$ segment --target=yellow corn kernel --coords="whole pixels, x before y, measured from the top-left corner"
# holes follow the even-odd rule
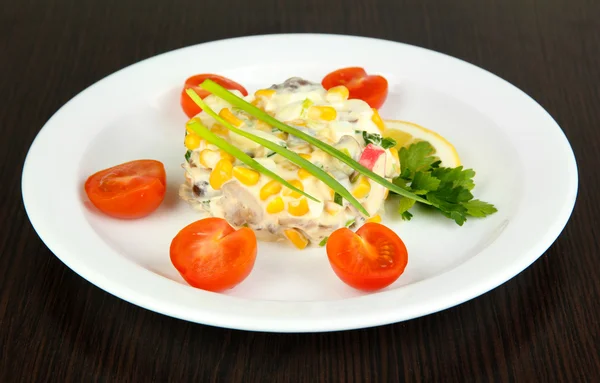
[[[260,174],[253,170],[246,167],[240,166],[235,166],[233,169],[233,176],[239,180],[243,184],[248,186],[252,186],[257,184],[260,178]]]
[[[219,124],[215,123],[211,128],[210,131],[218,135],[224,136],[228,136],[229,134],[229,130],[223,126]]]
[[[373,216],[366,220],[367,223],[380,223],[381,221],[382,220],[380,215],[378,214]]]
[[[266,208],[267,213],[271,214],[275,214],[280,212],[284,210],[284,203],[282,198],[281,197],[277,197],[268,203],[268,204]]]
[[[259,120],[257,121],[256,122],[255,127],[258,131],[259,130],[270,133],[272,132],[272,127],[268,124],[263,121]]]
[[[290,201],[288,204],[288,211],[291,215],[296,216],[302,216],[309,212],[309,208],[308,203],[306,198],[301,198],[300,200],[294,201]]]
[[[268,182],[261,188],[260,192],[260,196],[261,200],[265,200],[272,195],[276,194],[280,192],[282,188],[282,186],[279,182],[275,180],[272,180]]]
[[[289,196],[296,199],[300,198],[303,195],[299,193],[298,192],[288,188],[286,188],[283,192],[284,197],[285,196]],[[299,189],[303,191],[304,191],[303,184],[298,180],[290,180],[289,183]]]
[[[329,214],[334,216],[338,214],[341,211],[342,207],[336,203],[331,201],[327,201],[324,205],[324,210]]]
[[[188,134],[185,136],[184,143],[185,147],[189,150],[193,150],[197,149],[200,145],[201,140],[200,137],[195,134]]]
[[[389,193],[389,189],[386,188],[385,192],[384,193],[384,200],[388,198]]]
[[[233,165],[228,159],[222,159],[218,161],[210,175],[209,182],[213,189],[220,190],[223,184],[232,178],[232,173]]]
[[[371,188],[371,186],[369,180],[365,177],[361,177],[357,185],[354,189],[352,193],[354,197],[359,198],[364,198],[370,192]]]
[[[330,102],[337,101],[344,101],[348,99],[349,97],[349,92],[348,88],[343,85],[339,85],[331,88],[327,91],[327,97]]]
[[[220,158],[219,154],[215,151],[210,149],[203,149],[199,154],[199,160],[200,164],[206,168],[213,168],[221,158]]]
[[[226,121],[232,124],[233,126],[238,127],[242,125],[243,121],[239,119],[227,108],[222,108],[218,115]]]
[[[310,119],[315,120],[334,121],[337,116],[337,112],[333,107],[329,106],[311,106],[308,111],[308,115]]]
[[[309,242],[308,240],[302,233],[295,229],[287,229],[283,231],[285,235],[288,239],[295,246],[299,249],[303,249],[306,248]]]
[[[288,133],[284,132],[278,132],[274,135],[282,140],[286,141],[288,138]]]
[[[302,180],[306,179],[311,176],[313,175],[310,173],[305,169],[302,168],[298,170],[298,177]]]
[[[270,98],[274,95],[275,95],[276,91],[273,89],[259,89],[261,90],[257,90],[254,95],[255,95],[256,98],[260,98],[260,97],[269,99]]]
[[[333,189],[329,189],[330,196],[332,200],[334,199],[335,195],[335,191]]]
[[[219,149],[220,157],[221,159],[225,159],[231,161],[229,162],[234,163],[235,161],[235,157],[234,157],[230,154],[221,149]]]
[[[385,130],[385,125],[379,114],[377,109],[373,108],[372,107],[373,113],[372,120],[378,128],[382,134]]]

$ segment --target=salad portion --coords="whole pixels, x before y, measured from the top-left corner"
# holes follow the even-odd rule
[[[288,239],[300,249],[310,244],[318,245],[335,230],[344,227],[359,227],[367,221],[379,221],[388,193],[387,188],[369,179],[338,159],[308,142],[260,120],[214,95],[209,95],[202,101],[222,118],[236,127],[296,153],[333,177],[356,198],[369,214],[364,214],[346,200],[336,201],[336,192],[308,171],[262,145],[228,129],[204,111],[196,116],[202,124],[264,166],[316,199],[311,199],[252,169],[218,147],[203,140],[192,131],[186,135],[185,144],[188,151],[184,165],[186,181],[180,189],[180,196],[197,209],[211,216],[224,218],[235,227],[245,226],[254,230],[258,238],[265,240]],[[274,118],[332,146],[377,174],[391,181],[400,175],[399,153],[394,149],[395,141],[381,138],[385,126],[377,111],[361,99],[349,99],[349,90],[341,85],[326,90],[321,84],[294,77],[280,84],[276,84],[245,97],[246,101],[263,110]],[[233,91],[237,96],[242,96],[241,92]]]
[[[181,108],[189,118],[183,142],[185,147],[184,180],[179,189],[179,196],[199,212],[198,219],[183,228],[171,242],[169,253],[172,264],[191,286],[210,291],[223,291],[238,285],[251,273],[257,256],[258,240],[281,241],[300,249],[310,246],[324,246],[332,269],[342,281],[356,289],[371,291],[387,287],[402,275],[408,263],[408,252],[400,236],[381,222],[385,208],[390,209],[405,220],[411,220],[416,203],[437,211],[461,226],[471,217],[485,217],[498,211],[493,205],[473,198],[475,171],[463,168],[455,148],[439,134],[411,122],[383,120],[378,111],[387,98],[388,84],[384,76],[368,74],[363,68],[344,68],[330,73],[319,84],[297,76],[250,93],[236,81],[214,74],[202,74],[187,78],[181,93]],[[150,214],[160,206],[166,194],[166,176],[163,164],[158,161],[143,159],[114,166],[91,175],[85,184],[85,191],[91,203],[100,211],[116,219],[139,219]],[[400,196],[394,203],[384,204],[390,195]]]

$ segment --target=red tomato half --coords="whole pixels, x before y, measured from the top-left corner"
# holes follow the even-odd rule
[[[395,232],[383,225],[376,223],[366,223],[355,233],[346,228],[337,229],[329,238],[327,242],[327,255],[332,268],[339,278],[347,284],[357,289],[368,291],[381,289],[396,281],[403,272],[408,262],[408,255],[407,250],[403,242]]]
[[[383,76],[377,75],[368,75],[364,69],[359,67],[349,67],[340,69],[330,73],[323,78],[322,84],[325,89],[329,89],[336,86],[343,85],[347,87],[349,91],[349,99],[360,99],[366,102],[373,108],[379,109],[386,100],[388,92],[388,82]]]
[[[172,241],[170,248],[170,256],[172,263],[186,281],[193,287],[216,292],[232,288],[241,282],[250,274],[255,262],[257,251],[257,241],[254,232],[249,228],[242,228],[236,231],[223,218],[207,218],[195,222],[182,229]]]
[[[105,214],[118,218],[126,219],[141,218],[151,213],[158,208],[164,199],[166,188],[166,175],[164,166],[161,162],[153,160],[136,160],[112,167],[98,172],[89,177],[85,184],[85,191],[92,204]]]
[[[185,92],[186,89],[190,88],[194,89],[201,98],[206,98],[210,93],[200,87],[199,86],[204,80],[209,79],[229,90],[239,90],[246,97],[248,93],[247,90],[241,85],[236,82],[225,77],[214,74],[199,74],[188,78],[185,83],[181,93],[181,105],[184,112],[190,119],[201,112],[201,108],[196,105]]]

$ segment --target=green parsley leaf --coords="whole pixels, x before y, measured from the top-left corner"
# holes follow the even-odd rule
[[[187,150],[185,154],[185,158],[187,162],[189,162],[191,157],[192,151],[188,150]]]
[[[415,200],[409,198],[403,197],[399,200],[398,212],[401,216],[403,220],[410,220],[413,216],[408,210],[412,208],[416,202]]]
[[[467,209],[467,214],[474,217],[485,217],[494,213],[498,211],[493,205],[486,202],[474,199],[465,203],[464,205]]]
[[[434,149],[431,144],[425,141],[420,141],[406,148],[404,147],[399,150],[399,155],[401,166],[401,177],[407,179],[412,179],[417,172],[424,171],[428,171],[439,159],[433,155]]]
[[[443,183],[452,182],[454,187],[461,186],[468,190],[472,190],[475,185],[473,179],[475,175],[475,171],[471,169],[465,169],[464,171],[462,166],[454,168],[449,168],[443,167],[432,170],[432,175],[437,178]]]
[[[388,149],[392,148],[396,146],[396,142],[393,138],[385,137],[387,138],[383,138],[381,142],[381,147],[384,149]]]
[[[465,169],[461,166],[454,168],[440,167],[441,161],[433,155],[435,149],[427,142],[418,142],[406,148],[402,148],[399,153],[401,164],[401,175],[392,181],[397,186],[418,195],[422,196],[444,215],[462,226],[467,221],[467,216],[485,217],[498,211],[492,204],[478,200],[475,200],[471,191],[475,186],[473,179],[475,175],[475,171],[471,169]],[[416,201],[407,198],[402,198],[399,203],[398,212],[404,220],[409,220],[413,215],[408,211]]]
[[[428,172],[417,172],[414,176],[413,180],[411,184],[411,188],[415,194],[423,195],[428,192],[437,190],[440,185],[441,181]]]
[[[325,246],[328,240],[328,237],[325,237],[320,241],[319,246],[321,246],[321,247]]]

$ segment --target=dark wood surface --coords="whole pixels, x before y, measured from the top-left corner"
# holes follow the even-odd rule
[[[253,1],[63,0],[0,1],[0,382],[36,381],[245,382],[390,382],[395,381],[428,382],[552,382],[600,382],[600,283],[599,270],[600,108],[600,1],[596,0],[359,0]],[[21,200],[20,181],[22,166],[28,147],[47,119],[74,95],[101,78],[131,63],[175,48],[227,37],[280,32],[317,32],[355,34],[405,42],[437,50],[474,63],[514,83],[547,108],[567,134],[577,157],[581,180],[577,205],[567,228],[547,253],[520,275],[483,296],[452,309],[403,323],[356,331],[319,334],[269,334],[227,330],[184,322],[141,309],[101,291],[66,268],[42,243],[28,222]]]

